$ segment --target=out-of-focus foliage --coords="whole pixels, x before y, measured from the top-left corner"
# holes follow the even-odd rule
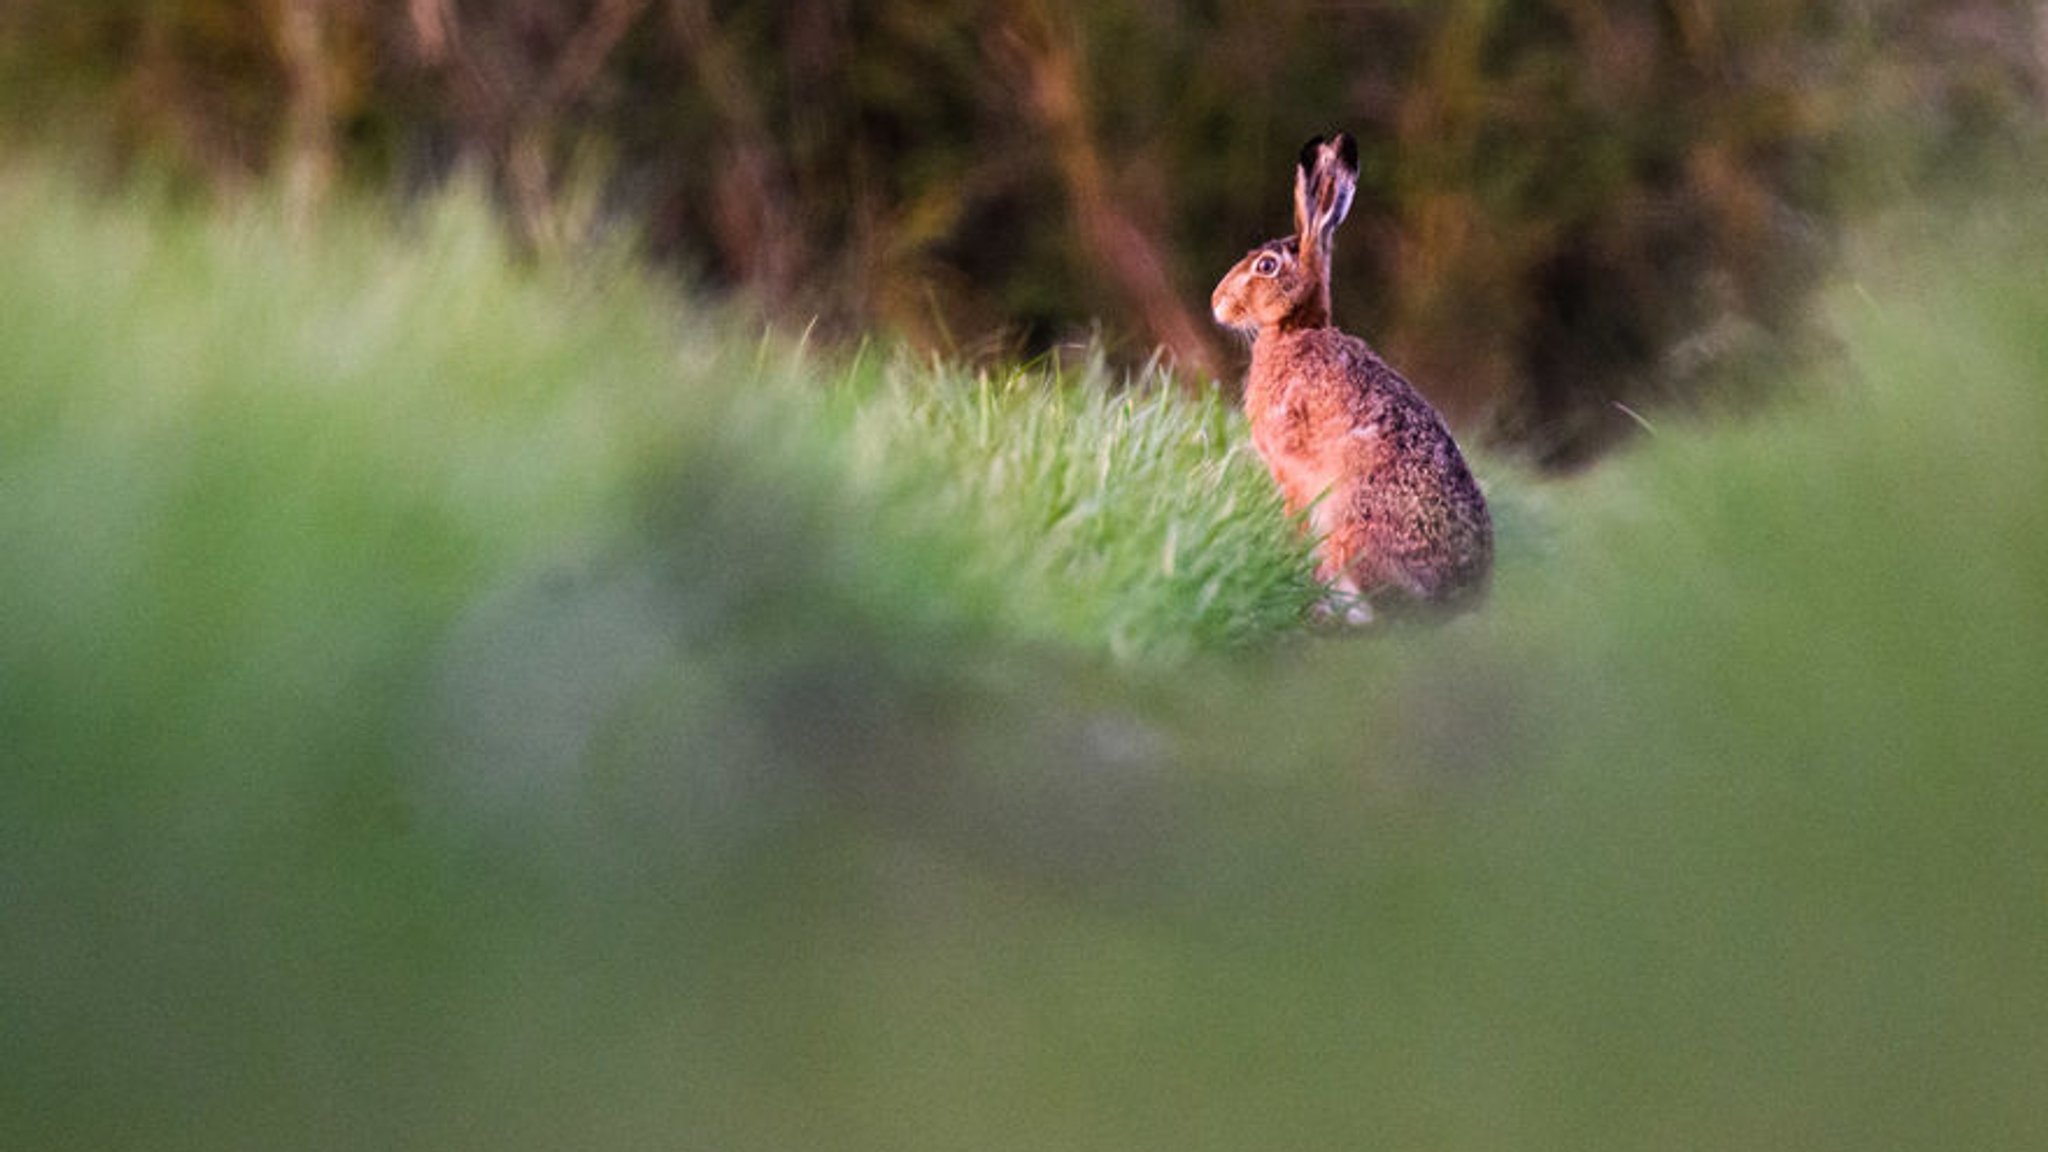
[[[0,176],[0,1003],[0,1149],[871,1150],[1624,1149],[2037,1152],[2048,1145],[2047,715],[2039,705],[2048,631],[2048,208],[2033,191],[1965,213],[1904,214],[1825,299],[1842,355],[1768,421],[1659,420],[1659,435],[1568,481],[1504,485],[1501,571],[1486,609],[1441,627],[1287,643],[1269,609],[1301,591],[1275,551],[1272,498],[1213,399],[1029,394],[879,359],[807,367],[676,298],[620,258],[522,264],[476,197],[440,197],[391,224],[351,198],[296,234],[271,215],[104,203],[65,180]],[[1105,656],[1122,628],[1149,641],[1128,665]],[[1263,650],[1213,626],[1233,605]]]
[[[333,181],[434,183],[465,163],[490,174],[516,231],[538,249],[561,247],[594,227],[633,226],[657,255],[824,333],[882,332],[957,351],[1043,347],[1101,320],[1136,355],[1158,343],[1194,367],[1230,374],[1202,304],[1213,278],[1250,243],[1287,231],[1289,161],[1302,138],[1338,126],[1355,131],[1366,150],[1359,200],[1339,247],[1339,318],[1376,341],[1466,428],[1486,426],[1552,460],[1570,460],[1607,441],[1626,423],[1612,402],[1697,402],[1785,348],[1842,204],[1880,198],[2037,134],[2048,86],[2041,6],[2002,0],[1751,0],[1715,5],[1597,0],[1214,4],[1177,0],[1101,5],[1071,0],[822,0],[789,6],[709,0],[102,0],[15,0],[0,13],[0,129],[18,139],[70,127],[218,188],[281,172],[295,200],[314,205]]]

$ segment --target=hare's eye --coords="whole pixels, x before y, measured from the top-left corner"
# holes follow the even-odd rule
[[[1263,276],[1271,276],[1277,273],[1279,266],[1278,258],[1270,254],[1266,254],[1259,257],[1254,263],[1253,270],[1256,274]]]

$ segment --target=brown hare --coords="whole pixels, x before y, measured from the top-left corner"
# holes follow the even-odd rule
[[[1452,607],[1475,602],[1488,585],[1493,551],[1492,523],[1481,491],[1439,414],[1362,340],[1334,328],[1329,300],[1333,235],[1350,208],[1357,178],[1357,144],[1343,132],[1304,145],[1295,176],[1295,235],[1254,248],[1223,277],[1211,297],[1215,320],[1253,338],[1244,398],[1254,444],[1268,465],[1291,516],[1307,511],[1307,527],[1317,538],[1318,575],[1333,593],[1328,607],[1359,623],[1372,619],[1372,602],[1386,598]]]

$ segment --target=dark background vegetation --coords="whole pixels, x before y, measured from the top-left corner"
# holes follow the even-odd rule
[[[12,0],[0,9],[0,103],[11,148],[62,130],[125,169],[140,163],[192,188],[233,195],[277,177],[306,211],[344,186],[421,190],[468,169],[487,178],[520,241],[540,255],[622,227],[692,280],[734,292],[780,323],[845,337],[878,333],[965,356],[1036,352],[1099,329],[1131,361],[1162,346],[1197,378],[1234,376],[1234,355],[1206,318],[1206,293],[1220,271],[1253,242],[1287,230],[1289,160],[1307,135],[1343,126],[1363,143],[1361,192],[1340,251],[1339,315],[1414,376],[1459,425],[1558,465],[1582,459],[1627,429],[1626,405],[1723,403],[1783,361],[1842,216],[1955,172],[2038,131],[2048,80],[2039,6],[2012,0],[1832,0],[1452,2],[1281,0],[1249,6],[1176,0],[817,0],[781,5],[705,0]]]

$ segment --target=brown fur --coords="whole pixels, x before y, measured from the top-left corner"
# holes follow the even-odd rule
[[[1269,465],[1290,514],[1308,513],[1307,526],[1318,538],[1318,575],[1339,594],[1360,601],[1387,593],[1429,603],[1456,603],[1476,597],[1488,584],[1492,554],[1492,523],[1480,489],[1442,419],[1412,386],[1362,341],[1331,326],[1328,258],[1334,231],[1348,209],[1356,173],[1355,146],[1341,133],[1305,146],[1296,181],[1297,236],[1269,242],[1249,252],[1219,283],[1211,300],[1218,323],[1254,334],[1244,399],[1255,445]]]

